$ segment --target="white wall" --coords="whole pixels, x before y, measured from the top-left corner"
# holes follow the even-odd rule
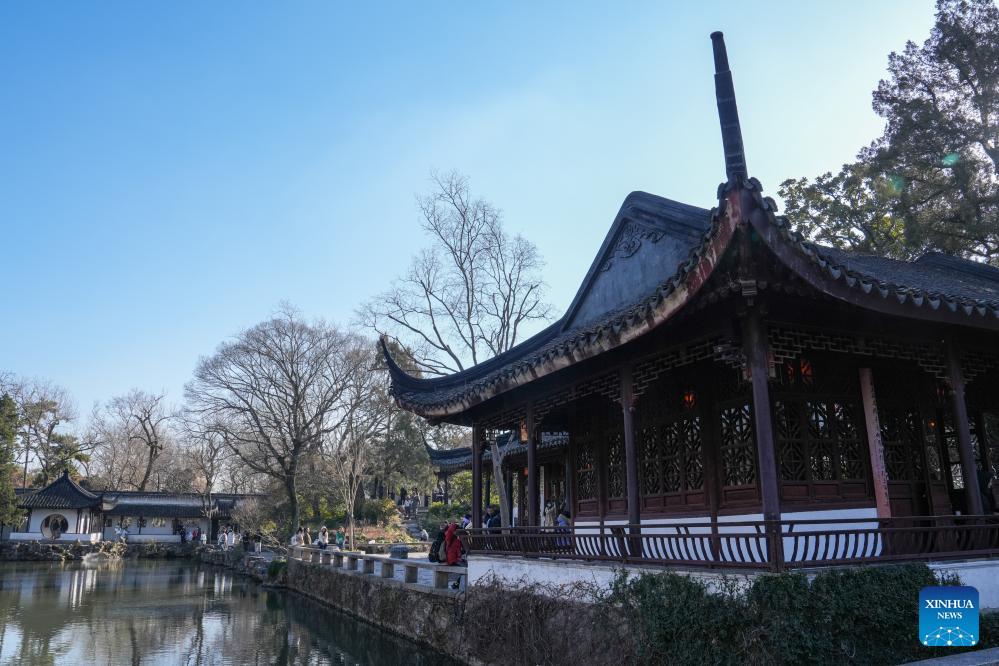
[[[86,542],[96,542],[101,541],[101,533],[86,534],[68,533],[63,534],[56,540],[45,537],[39,532],[14,532],[9,535],[9,539],[13,541],[46,541],[50,542],[54,541],[72,543],[77,541]]]
[[[556,586],[581,582],[593,584],[607,590],[618,571],[626,571],[630,574],[653,573],[669,571],[696,578],[705,582],[712,591],[720,590],[720,583],[725,579],[741,584],[749,584],[758,573],[707,572],[689,571],[661,567],[641,566],[623,566],[612,563],[584,562],[514,557],[472,555],[468,559],[468,583],[473,584],[487,581],[494,577],[501,579],[512,587],[528,584],[536,584]],[[929,567],[937,573],[957,574],[964,585],[978,588],[981,609],[999,610],[999,560],[970,560],[962,561],[928,563]]]
[[[700,560],[713,561],[710,515],[650,519],[642,519],[643,536],[663,535],[663,539],[644,538],[642,542],[644,556],[666,560]],[[846,535],[827,544],[827,537],[784,537],[783,544],[785,561],[803,562],[823,557],[832,558],[847,558],[855,553],[863,558],[881,554],[882,545],[879,535]],[[725,535],[753,533],[754,526],[729,525],[725,523],[756,522],[764,520],[762,514],[743,514],[718,516],[718,545],[722,561],[761,563],[767,562],[766,537],[726,539]],[[875,507],[846,510],[840,509],[791,512],[782,514],[782,520],[857,520],[857,522],[838,525],[831,524],[795,525],[793,531],[799,534],[829,529],[872,529],[877,528]],[[576,523],[577,542],[576,550],[580,555],[599,555],[600,541],[587,541],[584,536],[599,534],[599,521],[581,520]],[[603,542],[607,555],[616,556],[620,554],[617,544],[613,539]],[[626,524],[626,519],[604,521],[605,534],[610,534],[609,528]]]
[[[999,560],[978,560],[972,561],[938,562],[929,564],[930,568],[938,573],[957,574],[960,578],[963,585],[975,587],[978,591],[980,608],[985,609],[999,610]]]
[[[78,509],[32,509],[29,521],[27,532],[36,534],[38,538],[45,538],[42,534],[41,525],[46,517],[52,515],[60,515],[66,518],[68,525],[67,533],[76,533],[78,528],[77,522],[78,516]]]

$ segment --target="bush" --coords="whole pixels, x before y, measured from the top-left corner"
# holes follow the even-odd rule
[[[470,505],[462,503],[452,503],[449,507],[441,502],[433,502],[420,522],[421,527],[427,530],[432,539],[442,525],[448,522],[453,521],[459,522],[464,515],[471,512]]]
[[[722,584],[721,591],[711,592],[702,581],[676,573],[650,574],[632,578],[622,575],[616,580],[606,601],[625,610],[630,622],[634,660],[640,664],[658,664],[668,655],[670,664],[893,664],[999,645],[999,614],[981,615],[981,643],[974,648],[927,648],[918,643],[918,593],[924,586],[961,584],[955,577],[940,579],[924,564],[909,564],[898,566],[855,567],[818,573],[811,582],[804,573],[761,575],[741,589],[731,580]]]
[[[287,568],[287,561],[283,559],[274,559],[268,564],[267,571],[267,575],[270,580],[275,580],[285,572]]]

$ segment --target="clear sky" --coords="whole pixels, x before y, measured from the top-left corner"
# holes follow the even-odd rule
[[[92,403],[135,388],[167,390],[176,404],[199,356],[211,353],[219,342],[268,316],[285,299],[310,316],[350,323],[357,303],[387,287],[423,241],[413,198],[428,189],[428,171],[457,169],[470,176],[473,189],[503,209],[507,226],[536,242],[545,257],[552,301],[566,308],[625,195],[639,189],[709,208],[724,172],[713,90],[710,31],[724,30],[736,86],[750,171],[772,195],[781,180],[836,169],[879,133],[882,124],[870,109],[870,93],[884,74],[888,52],[927,37],[933,18],[932,1],[865,2],[398,3],[311,3],[180,2],[4,3],[0,8],[0,244],[3,304],[0,308],[0,370],[52,379],[70,389],[84,414]]]

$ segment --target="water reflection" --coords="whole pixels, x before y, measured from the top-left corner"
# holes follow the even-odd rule
[[[454,662],[296,595],[266,589],[221,569],[169,562],[113,562],[94,565],[74,565],[13,563],[0,565],[0,664],[220,664],[385,665],[409,664],[436,666]]]

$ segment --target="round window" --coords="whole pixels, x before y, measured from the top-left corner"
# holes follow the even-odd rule
[[[44,518],[42,522],[41,529],[43,535],[49,538],[57,539],[60,535],[65,534],[68,530],[68,520],[60,514],[53,514]]]

